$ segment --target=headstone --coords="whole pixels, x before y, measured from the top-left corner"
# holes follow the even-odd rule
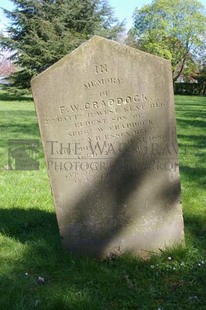
[[[180,196],[180,188],[172,79],[170,62],[163,59],[100,37],[95,36],[32,80],[32,88],[47,165],[53,194],[60,233],[64,247],[73,253],[101,258],[114,254],[119,254],[129,251],[137,255],[146,256],[152,252],[157,252],[171,246],[184,243],[182,210]]]

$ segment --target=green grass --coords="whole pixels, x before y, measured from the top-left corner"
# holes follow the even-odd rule
[[[25,98],[18,100],[0,92],[1,139],[0,144],[0,186],[1,190],[0,203],[0,309],[4,310],[21,309],[51,309],[124,310],[131,309],[135,310],[180,309],[206,309],[206,289],[205,285],[206,271],[206,194],[205,186],[206,180],[206,98],[177,96],[176,102],[177,127],[180,156],[180,167],[186,238],[186,249],[171,249],[159,256],[155,256],[147,261],[125,255],[113,261],[98,262],[90,259],[78,259],[69,255],[62,250],[51,194],[42,151],[40,155],[40,171],[8,171],[7,154],[7,140],[12,139],[39,139],[39,134],[34,106],[31,98]],[[37,284],[38,276],[45,278],[45,284]]]

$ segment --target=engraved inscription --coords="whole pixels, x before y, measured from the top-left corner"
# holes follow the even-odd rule
[[[106,84],[106,86],[119,85],[121,84],[121,79],[119,78],[114,77],[110,77],[108,78],[102,78],[97,80],[93,80],[85,83],[84,86],[85,90],[87,90],[101,86],[105,86]]]
[[[133,94],[121,95],[121,88],[113,92],[112,86],[124,85],[123,80],[118,77],[103,77],[84,83],[84,90],[92,93],[93,89],[100,87],[108,87],[107,90],[102,90],[90,101],[82,102],[68,102],[68,104],[59,106],[57,116],[55,117],[44,117],[44,123],[48,125],[50,123],[55,122],[68,124],[68,128],[65,131],[68,141],[66,144],[60,143],[56,152],[56,156],[64,155],[78,159],[78,161],[56,161],[51,158],[49,162],[49,168],[59,173],[64,173],[68,180],[72,178],[75,183],[90,182],[93,176],[98,173],[100,168],[94,160],[98,157],[100,157],[108,162],[110,158],[115,156],[131,144],[129,148],[131,150],[134,137],[136,142],[144,144],[135,148],[139,156],[147,156],[148,147],[148,143],[152,144],[166,139],[166,135],[155,134],[151,134],[157,125],[148,112],[154,109],[158,111],[167,107],[165,102],[155,100],[147,94],[138,91]],[[109,74],[109,68],[107,64],[96,65],[94,70],[96,75]],[[50,142],[51,152],[52,157],[54,154],[54,147],[57,147],[56,141]],[[91,128],[97,132],[92,141],[90,136]],[[127,139],[127,144],[120,142],[118,144],[113,141]],[[83,139],[81,144],[76,141],[79,139]],[[75,169],[75,173],[70,172]],[[84,161],[89,159],[91,162]],[[145,169],[141,167],[142,172]],[[69,179],[67,174],[69,172]]]
[[[95,74],[103,73],[107,72],[105,73],[108,73],[108,65],[106,64],[101,65],[103,64],[99,65],[96,65],[95,68]]]
[[[178,168],[177,149],[175,129],[175,120],[172,90],[172,75],[168,61],[96,36],[33,80],[32,85],[46,160],[54,198],[60,232],[64,246],[70,252],[104,259],[109,254],[131,251],[135,254],[144,256],[177,244],[179,240],[183,239]]]

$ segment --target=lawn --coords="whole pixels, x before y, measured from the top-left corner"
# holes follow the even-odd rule
[[[39,139],[39,133],[33,101],[29,97],[18,100],[0,92],[0,123],[1,129],[0,152],[0,183],[1,187],[0,216],[0,309],[5,310],[35,309],[108,310],[143,310],[206,309],[206,175],[206,97],[197,97],[175,96],[179,153],[186,240],[186,249],[176,248],[167,251],[146,261],[125,255],[114,260],[108,260],[101,262],[89,259],[76,259],[62,250],[42,149],[40,153],[40,171],[11,171],[8,166],[7,143],[9,139]]]

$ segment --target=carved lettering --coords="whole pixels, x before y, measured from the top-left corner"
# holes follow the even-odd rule
[[[96,65],[95,68],[95,74],[104,73],[108,73],[108,69],[107,64],[102,64],[104,65]]]
[[[121,84],[121,79],[119,78],[115,78],[109,77],[111,78],[102,78],[97,80],[93,80],[89,82],[84,83],[84,89],[87,90],[97,87],[107,85],[117,85]]]

